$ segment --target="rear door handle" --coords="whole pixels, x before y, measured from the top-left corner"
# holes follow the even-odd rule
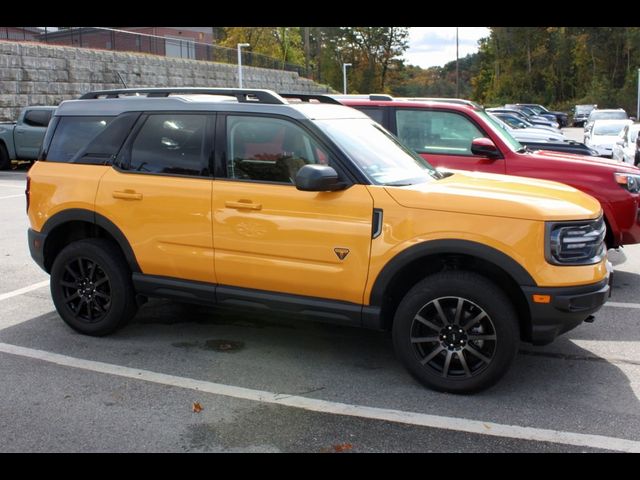
[[[238,201],[226,201],[225,204],[226,208],[239,209],[259,210],[262,208],[262,204],[254,203],[248,200],[240,200]]]
[[[143,199],[143,195],[142,193],[138,193],[132,190],[127,190],[123,191],[113,191],[112,193],[112,197],[117,199],[132,200],[141,200]]]

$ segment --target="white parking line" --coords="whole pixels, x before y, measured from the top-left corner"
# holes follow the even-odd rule
[[[24,294],[29,292],[43,287],[49,284],[49,279],[26,287],[2,294],[0,294],[0,301],[17,296]]]
[[[141,380],[153,383],[198,391],[240,399],[286,406],[311,411],[393,422],[398,423],[500,437],[505,437],[530,441],[540,441],[626,452],[640,453],[640,442],[620,438],[501,424],[468,419],[431,415],[422,413],[355,405],[238,387],[160,373],[101,362],[82,359],[4,343],[0,343],[0,352],[43,361],[63,366],[122,377]]]
[[[4,196],[0,197],[0,201],[2,199],[15,198],[19,197],[23,197],[26,195],[22,194],[16,194],[18,195],[14,195]]]
[[[630,308],[633,309],[640,309],[640,303],[636,303],[616,302],[607,302],[603,305],[606,307]]]

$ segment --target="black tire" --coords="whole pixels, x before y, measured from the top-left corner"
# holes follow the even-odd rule
[[[86,239],[71,243],[58,254],[52,266],[50,284],[52,297],[58,313],[69,326],[80,333],[93,336],[102,336],[110,334],[125,325],[138,312],[130,271],[119,249],[111,242],[104,239]]]
[[[11,159],[10,159],[6,148],[5,145],[0,143],[0,170],[7,170],[10,168],[11,164]]]
[[[424,385],[435,390],[453,393],[474,393],[494,385],[509,369],[517,353],[520,338],[517,316],[513,306],[503,291],[487,278],[471,272],[459,271],[448,271],[429,276],[414,286],[402,300],[396,312],[392,330],[395,353],[412,375]]]

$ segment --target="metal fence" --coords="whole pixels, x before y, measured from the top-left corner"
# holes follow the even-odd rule
[[[198,36],[203,36],[201,32],[184,31],[179,33],[187,34],[178,38],[175,32],[169,27],[149,27],[148,30],[157,29],[162,31],[163,35],[127,31],[118,29],[98,27],[76,27],[60,29],[52,31],[47,28],[25,27],[0,27],[0,39],[38,42],[47,44],[128,52],[135,52],[168,57],[237,64],[237,50],[196,40]],[[242,57],[242,65],[295,72],[301,76],[309,78],[311,73],[304,66],[285,62],[278,59],[243,49],[241,53]]]

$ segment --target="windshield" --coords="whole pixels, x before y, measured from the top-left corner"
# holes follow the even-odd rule
[[[592,111],[589,117],[590,122],[591,121],[605,119],[627,119],[628,117],[625,111]]]
[[[315,122],[356,164],[372,183],[380,185],[409,185],[442,178],[442,174],[437,171],[421,157],[405,146],[395,137],[378,124],[368,119],[333,119],[331,120],[319,120]]]
[[[619,135],[622,130],[626,125],[623,123],[614,123],[612,124],[595,124],[593,131],[593,135],[612,136]]]
[[[503,142],[507,144],[512,151],[517,152],[523,152],[526,148],[512,136],[509,132],[510,127],[499,119],[487,113],[483,110],[479,110],[475,112],[486,121],[491,129]]]

